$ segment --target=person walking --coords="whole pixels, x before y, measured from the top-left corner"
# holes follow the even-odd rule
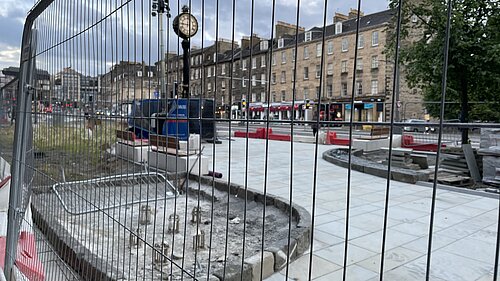
[[[314,138],[316,135],[318,130],[317,117],[315,112],[313,112],[313,116],[312,118],[313,124],[312,122],[311,127],[313,134]]]

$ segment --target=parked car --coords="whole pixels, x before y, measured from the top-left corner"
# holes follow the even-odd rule
[[[431,128],[427,126],[415,126],[409,125],[412,124],[423,124],[427,123],[427,121],[419,119],[410,119],[405,122],[409,124],[408,126],[404,126],[403,129],[404,131],[419,132],[424,133],[433,132],[436,130],[433,128]]]

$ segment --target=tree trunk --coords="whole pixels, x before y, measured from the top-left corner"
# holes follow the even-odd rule
[[[463,123],[468,123],[469,119],[468,116],[469,112],[468,103],[468,83],[466,78],[462,77],[461,82],[460,99],[461,105],[460,122]],[[469,143],[468,130],[468,128],[461,128],[461,132],[462,144],[466,144]]]

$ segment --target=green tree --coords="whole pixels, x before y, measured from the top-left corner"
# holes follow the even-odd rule
[[[452,0],[452,11],[448,68],[446,102],[453,102],[446,105],[445,119],[459,119],[464,123],[475,120],[500,122],[500,5],[498,0]],[[441,90],[443,55],[447,17],[447,0],[428,0],[410,1],[406,0],[402,7],[401,45],[400,62],[410,87],[421,87],[426,102],[439,102],[442,95]],[[426,107],[431,116],[438,117],[440,111],[439,104],[433,104],[428,103]],[[468,142],[467,130],[463,130],[462,138],[463,144]],[[390,7],[396,8],[399,0],[391,0]],[[395,38],[394,35],[388,51],[394,50]]]

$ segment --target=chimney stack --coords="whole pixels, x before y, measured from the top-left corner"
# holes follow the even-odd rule
[[[356,10],[358,9],[350,9],[350,11],[348,17],[349,19],[353,19],[357,18],[358,12],[359,12],[361,18],[365,14],[361,11]]]
[[[297,26],[295,25],[280,21],[278,21],[275,26],[275,38],[281,38],[285,35],[295,35],[296,33]],[[298,32],[301,33],[305,32],[305,28],[303,27],[298,27]]]
[[[341,22],[347,20],[348,18],[348,16],[341,13],[338,13],[336,12],[333,19],[333,23]]]
[[[246,48],[250,47],[251,39],[251,37],[247,36],[243,36],[241,40],[241,47],[242,49],[246,49]],[[253,46],[258,45],[262,39],[256,34],[253,34],[252,38],[252,42]]]

